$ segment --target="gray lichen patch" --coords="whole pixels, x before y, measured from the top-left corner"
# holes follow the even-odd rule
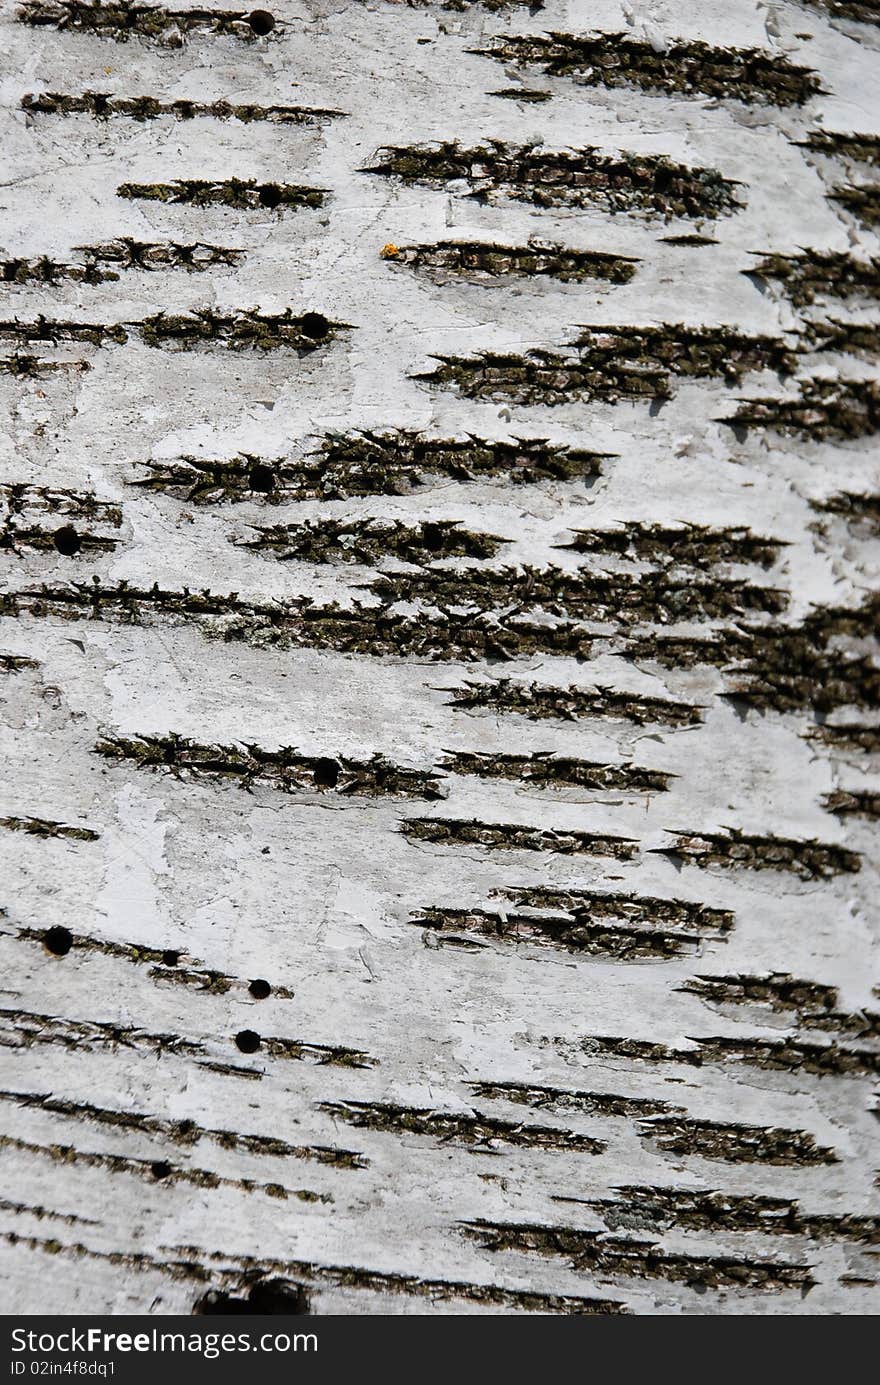
[[[248,10],[193,8],[171,9],[160,6],[115,0],[26,0],[15,13],[17,21],[32,27],[93,34],[126,43],[131,37],[179,48],[190,34],[217,35],[252,42],[265,35],[261,30],[262,26],[251,24]]]
[[[560,568],[449,569],[433,567],[414,572],[386,573],[374,579],[370,589],[388,606],[401,602],[421,601],[440,610],[471,608],[476,611],[542,610],[570,619],[614,624],[619,627],[639,622],[658,623],[726,618],[752,611],[779,614],[787,605],[787,595],[778,589],[725,579],[678,580],[659,572],[621,573],[568,572]]]
[[[653,1141],[664,1151],[733,1163],[760,1163],[779,1166],[799,1166],[826,1165],[841,1162],[834,1150],[817,1144],[812,1134],[802,1131],[696,1119],[680,1116],[661,1116],[644,1123],[641,1128],[642,1136]]]
[[[548,787],[578,787],[600,791],[647,793],[661,792],[668,789],[671,774],[628,764],[616,765],[553,755],[549,752],[528,755],[498,754],[458,751],[447,755],[441,761],[442,768],[452,774],[505,779]]]
[[[659,327],[603,327],[582,329],[580,335],[561,351],[534,348],[523,354],[488,352],[469,357],[439,356],[436,369],[413,377],[436,386],[454,388],[467,398],[509,399],[522,404],[559,404],[574,399],[599,399],[614,403],[621,399],[668,399],[673,395],[672,377],[695,379],[722,376],[728,384],[738,383],[747,372],[769,369],[784,377],[793,373],[797,355],[782,338],[743,333],[732,328],[698,327],[669,324]]]
[[[220,121],[235,120],[244,123],[262,122],[273,124],[319,124],[339,116],[341,112],[329,109],[279,105],[233,104],[227,101],[201,102],[183,99],[167,102],[148,96],[124,97],[90,91],[77,94],[67,94],[50,92],[26,94],[21,101],[21,109],[30,115],[68,115],[85,114],[100,120],[123,116],[142,122],[165,117],[185,121],[206,116]]]
[[[817,73],[793,63],[776,52],[754,48],[724,48],[700,41],[670,40],[661,47],[621,32],[586,35],[553,32],[543,35],[499,36],[478,52],[516,67],[538,67],[550,76],[576,76],[582,84],[611,88],[634,87],[667,95],[702,96],[783,107],[801,105],[822,92],[822,84]]]
[[[378,755],[362,762],[345,757],[304,755],[287,746],[273,751],[252,744],[210,745],[173,734],[162,736],[106,737],[97,743],[94,751],[109,759],[130,762],[140,769],[147,769],[194,780],[229,781],[246,790],[259,782],[286,793],[332,793],[347,797],[396,797],[434,800],[443,797],[442,785],[431,771],[402,768]]]
[[[542,207],[597,207],[610,212],[642,213],[660,217],[712,218],[734,212],[742,206],[737,184],[712,168],[689,168],[661,155],[611,154],[594,147],[556,151],[539,145],[516,145],[495,140],[482,145],[466,146],[450,142],[384,148],[377,152],[374,163],[362,171],[396,177],[408,183],[443,189],[464,180],[471,195],[486,200],[497,196],[530,202]]]
[[[861,869],[861,858],[859,854],[841,846],[812,840],[797,840],[780,837],[743,834],[736,829],[729,829],[722,833],[679,834],[671,847],[659,849],[658,853],[678,861],[692,863],[703,868],[714,866],[755,870],[776,870],[794,873],[806,880],[829,878],[842,873],[855,873]]]
[[[494,910],[434,906],[424,909],[409,919],[410,924],[424,929],[437,944],[463,947],[471,951],[491,943],[535,946],[618,962],[660,960],[678,956],[694,956],[702,940],[698,933],[668,930],[658,927],[631,925],[625,922],[595,921],[584,914],[574,918],[565,914],[529,914],[514,909]]]
[[[390,263],[422,271],[437,282],[460,278],[482,282],[511,277],[547,277],[568,283],[598,279],[614,284],[625,284],[633,278],[638,261],[630,257],[594,251],[573,250],[555,243],[545,243],[534,237],[525,245],[508,245],[485,241],[448,241],[399,247],[392,244],[386,245],[381,252],[382,258]]]
[[[815,441],[856,439],[880,432],[880,383],[872,379],[845,379],[807,378],[798,379],[798,393],[794,396],[742,400],[734,415],[717,420],[729,424],[744,436],[749,428],[766,428],[776,432],[800,435]]]
[[[757,564],[768,569],[777,559],[787,541],[759,536],[744,526],[714,528],[706,525],[692,524],[673,526],[629,521],[614,529],[576,529],[570,543],[560,546],[581,553],[606,553],[668,566],[684,566],[704,570],[719,564]]]
[[[880,258],[861,258],[842,252],[810,250],[791,255],[776,253],[762,257],[752,268],[742,271],[748,278],[778,282],[789,301],[799,307],[811,304],[818,298],[880,299]]]
[[[572,1090],[508,1081],[475,1081],[467,1083],[478,1098],[485,1100],[499,1100],[525,1105],[533,1109],[562,1114],[572,1112],[581,1114],[640,1119],[680,1109],[661,1099],[635,1097],[604,1092]]]
[[[367,432],[323,438],[317,451],[298,458],[263,458],[245,453],[223,461],[185,456],[170,462],[148,462],[149,475],[130,483],[148,489],[167,492],[192,504],[219,504],[254,498],[274,504],[297,499],[342,499],[360,496],[405,494],[450,479],[464,483],[496,479],[517,484],[529,484],[545,480],[564,481],[589,480],[600,474],[605,454],[550,443],[542,439],[511,442],[493,442],[472,437],[465,439],[430,439],[414,432]]]
[[[611,892],[587,888],[536,885],[504,888],[500,893],[520,905],[531,908],[564,910],[581,923],[604,919],[615,919],[634,925],[670,927],[688,932],[721,936],[730,932],[736,923],[733,911],[711,907],[694,901],[624,892]]]
[[[480,1220],[463,1224],[462,1230],[484,1249],[496,1252],[514,1252],[564,1258],[576,1271],[596,1274],[602,1277],[618,1276],[642,1279],[658,1278],[715,1288],[728,1287],[780,1290],[790,1288],[807,1289],[815,1282],[808,1267],[787,1262],[719,1255],[707,1256],[680,1254],[666,1251],[654,1242],[612,1237],[598,1231],[532,1224],[498,1223]]]
[[[348,325],[331,321],[317,311],[295,314],[289,309],[280,314],[268,314],[253,310],[242,310],[229,314],[218,313],[211,309],[200,309],[188,314],[168,314],[161,312],[141,320],[137,326],[145,344],[149,347],[190,349],[203,344],[220,344],[231,350],[247,350],[266,351],[290,349],[304,355],[333,340]]]
[[[190,1148],[204,1141],[225,1149],[263,1157],[303,1159],[337,1167],[356,1169],[367,1167],[367,1161],[360,1155],[348,1150],[319,1146],[297,1146],[277,1137],[228,1129],[203,1127],[192,1119],[171,1119],[144,1112],[108,1108],[42,1093],[15,1091],[0,1091],[0,1099],[24,1108],[35,1109],[83,1123],[112,1129],[135,1131]]]
[[[466,711],[483,710],[499,713],[515,713],[533,720],[549,720],[571,721],[583,718],[620,719],[642,725],[657,723],[676,727],[700,724],[703,708],[675,700],[627,693],[606,687],[584,688],[573,685],[564,688],[533,683],[525,684],[508,679],[498,679],[491,682],[469,681],[452,691],[450,706]]]
[[[376,566],[391,558],[417,565],[452,557],[483,559],[493,557],[507,540],[498,536],[469,530],[458,521],[424,521],[414,524],[375,518],[363,520],[322,519],[295,524],[256,527],[259,537],[245,541],[244,547],[269,554],[282,561],[293,560],[314,563],[348,563]]]
[[[600,1154],[606,1147],[604,1140],[561,1128],[540,1126],[502,1120],[477,1112],[471,1115],[408,1107],[388,1103],[347,1101],[321,1104],[325,1112],[358,1128],[402,1134],[411,1134],[430,1137],[444,1143],[450,1142],[475,1147],[494,1147],[498,1145],[584,1154]]]
[[[327,193],[323,189],[297,184],[261,183],[251,179],[231,178],[217,181],[198,179],[176,180],[172,182],[141,183],[127,182],[117,186],[117,195],[125,199],[157,201],[177,205],[200,207],[219,205],[241,210],[318,208],[324,205]]]
[[[562,829],[544,829],[514,824],[494,823],[448,818],[408,818],[401,823],[400,829],[409,840],[453,847],[466,844],[478,845],[490,850],[523,850],[565,854],[585,854],[615,857],[624,860],[632,859],[637,854],[638,842],[634,839]]]
[[[735,1194],[730,1192],[641,1185],[622,1185],[615,1189],[616,1199],[591,1199],[586,1205],[600,1214],[610,1227],[645,1229],[656,1232],[674,1229],[727,1232],[757,1232],[774,1236],[787,1235],[805,1236],[815,1240],[830,1239],[874,1243],[880,1238],[880,1216],[846,1213],[807,1212],[796,1200],[759,1194]]]
[[[22,817],[11,816],[0,818],[0,827],[10,831],[16,831],[43,838],[87,842],[100,840],[101,833],[89,828],[69,825],[57,821],[31,817]]]

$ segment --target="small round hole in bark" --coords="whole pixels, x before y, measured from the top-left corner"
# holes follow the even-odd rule
[[[315,765],[313,776],[315,785],[319,787],[333,788],[338,784],[340,768],[335,760],[328,758],[319,758]]]
[[[253,33],[258,36],[267,36],[275,27],[276,22],[274,17],[269,11],[257,9],[249,13],[247,21]]]
[[[300,328],[304,335],[314,340],[320,340],[326,337],[330,329],[330,323],[324,315],[314,312],[306,312],[300,320]]]
[[[249,989],[250,994],[254,999],[261,1000],[267,998],[271,993],[271,986],[265,979],[257,978],[250,982]]]
[[[162,1180],[170,1176],[172,1169],[170,1164],[164,1161],[153,1161],[150,1166],[151,1172],[154,1178],[158,1180]]]
[[[272,468],[265,464],[259,462],[251,470],[249,477],[249,485],[251,490],[269,494],[273,489],[275,484],[275,474]]]
[[[54,546],[58,553],[64,556],[73,556],[80,550],[82,542],[80,536],[72,526],[66,525],[56,530],[53,536]]]
[[[260,1035],[254,1031],[245,1029],[239,1032],[236,1036],[235,1041],[236,1045],[241,1052],[248,1054],[254,1053],[259,1049],[261,1042]]]
[[[281,200],[281,193],[279,187],[269,184],[261,187],[258,195],[260,204],[265,207],[269,208],[273,208],[278,206]]]
[[[180,953],[176,950],[170,949],[163,951],[161,959],[163,965],[167,967],[173,967],[177,966],[180,960]]]
[[[54,926],[46,931],[43,941],[45,946],[50,953],[57,956],[65,956],[70,950],[73,943],[72,935],[68,929],[62,926]]]

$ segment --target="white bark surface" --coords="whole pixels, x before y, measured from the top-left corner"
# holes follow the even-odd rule
[[[808,737],[820,721],[877,728],[876,673],[859,704],[823,699],[820,677],[789,707],[731,703],[740,657],[661,661],[632,643],[641,636],[798,628],[818,608],[864,609],[878,572],[876,525],[816,509],[829,495],[877,495],[876,438],[725,426],[741,399],[795,397],[804,378],[876,380],[872,347],[817,351],[809,322],[876,322],[877,296],[794,304],[778,280],[745,277],[760,257],[837,250],[865,262],[880,253],[875,232],[829,193],[878,180],[873,163],[803,147],[811,131],[880,134],[879,29],[810,4],[548,2],[542,9],[283,0],[268,39],[195,31],[179,46],[22,23],[6,4],[0,26],[3,108],[0,259],[83,264],[83,248],[122,239],[241,249],[236,264],[119,272],[116,279],[0,282],[3,373],[4,590],[3,872],[0,1258],[5,1312],[188,1312],[211,1291],[242,1297],[263,1280],[302,1286],[314,1314],[627,1311],[636,1314],[858,1314],[876,1311],[877,1131],[876,814],[829,811],[828,794],[877,792],[877,750]],[[747,608],[678,623],[658,608],[632,617],[532,604],[511,574],[509,605],[489,601],[490,618],[515,631],[518,610],[546,630],[570,617],[582,633],[581,658],[539,647],[489,661],[452,647],[468,613],[447,598],[446,624],[429,598],[393,606],[448,642],[445,654],[346,650],[297,624],[298,599],[375,607],[377,565],[290,560],[245,545],[261,526],[371,519],[451,522],[507,542],[489,558],[378,559],[387,575],[538,568],[583,578],[610,573],[783,592],[778,611]],[[589,480],[434,477],[401,493],[302,498],[244,488],[230,497],[134,485],[187,457],[298,462],[321,437],[410,429],[429,439],[539,440],[607,455]],[[794,354],[794,380],[767,369],[686,379],[674,343],[668,400],[566,396],[560,403],[480,396],[416,379],[446,357],[562,350],[585,328],[685,325],[781,339]],[[533,203],[479,187],[481,172],[433,186],[367,172],[382,147],[490,141],[667,158],[738,182],[741,205],[713,219]],[[798,106],[600,85],[480,56],[491,36],[599,31],[646,39],[661,53],[675,39],[762,50],[818,73],[823,91]],[[174,735],[197,743],[393,765],[440,778],[441,799],[344,792],[347,778],[283,792],[264,775],[249,782],[97,753],[99,743]],[[637,260],[628,283],[522,274],[439,279],[379,252],[456,241],[525,247],[530,239]],[[153,346],[135,325],[153,314],[320,313],[345,328],[312,351]],[[734,526],[779,543],[769,563],[688,564],[564,547],[576,532],[631,524]],[[586,709],[569,720],[453,705],[452,690],[498,680],[674,700],[703,709],[691,725]],[[612,937],[537,935],[510,891],[541,887],[648,899],[635,926],[674,935],[625,957]],[[327,107],[343,114],[314,125],[27,112],[27,93]],[[325,189],[318,209],[178,205],[116,195],[120,184],[233,178]],[[792,869],[669,858],[676,836],[729,831],[858,853],[812,871],[800,846]],[[425,817],[629,839],[620,855],[415,839],[401,825]],[[537,754],[668,773],[667,788],[563,786],[486,774],[500,756]],[[238,616],[184,611],[59,598],[96,585],[239,595]],[[661,921],[658,898],[732,912],[728,932]],[[720,1000],[686,987],[697,977],[753,978],[752,1000]],[[90,344],[33,324],[125,324],[126,340]],[[51,536],[66,524],[113,545],[58,553]],[[480,775],[443,770],[455,751],[488,756]],[[870,624],[833,646],[874,660]],[[702,1219],[688,1221],[684,1192],[722,1194]],[[682,1194],[660,1219],[645,1210],[648,1191]],[[652,1121],[682,1121],[680,1147],[666,1148]],[[289,613],[280,643],[253,606]],[[826,989],[785,1001],[780,975]],[[534,104],[495,94],[522,85],[551,95]],[[43,945],[53,926],[73,934],[64,956]],[[590,1041],[611,1037],[662,1047],[614,1051]],[[762,1002],[753,985],[776,976],[776,1003]],[[427,910],[493,911],[439,923]],[[38,821],[89,829],[95,839],[74,839]],[[252,1055],[235,1046],[246,1029],[262,1039]],[[121,509],[89,516],[86,495]],[[274,993],[254,1000],[251,979],[266,978]]]

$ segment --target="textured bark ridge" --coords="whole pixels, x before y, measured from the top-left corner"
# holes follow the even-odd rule
[[[12,0],[2,9],[4,174],[0,228],[0,695],[2,699],[0,1107],[0,1266],[7,1312],[206,1314],[856,1315],[877,1312],[880,1227],[876,1127],[880,1048],[876,839],[880,800],[880,239],[879,5],[866,0],[617,4],[617,0],[330,0],[252,10],[134,0]]]

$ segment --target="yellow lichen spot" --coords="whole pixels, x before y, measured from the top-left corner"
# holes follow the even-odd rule
[[[394,243],[386,243],[380,253],[382,259],[394,259],[399,253],[399,249]]]

